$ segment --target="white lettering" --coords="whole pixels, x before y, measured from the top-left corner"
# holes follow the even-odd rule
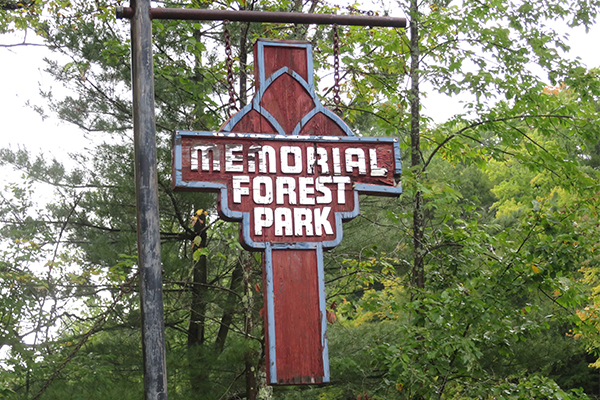
[[[325,148],[315,147],[307,147],[307,174],[314,174],[315,167],[318,166],[321,168],[320,174],[329,174],[329,168],[327,162],[328,161],[327,152]]]
[[[253,199],[256,204],[271,204],[273,201],[273,186],[271,177],[260,176],[253,179],[252,189],[253,193]],[[264,195],[263,192],[263,186],[264,188]]]
[[[225,168],[226,172],[243,172],[243,155],[241,154],[243,150],[243,145],[225,145]]]
[[[332,149],[333,155],[333,166],[334,174],[337,175],[341,175],[341,166],[340,149],[338,148],[334,148]]]
[[[191,171],[198,171],[198,153],[201,152],[202,164],[202,171],[210,171],[210,160],[209,155],[212,155],[213,161],[213,171],[220,171],[220,150],[218,146],[214,144],[209,145],[198,145],[191,147]]]
[[[268,162],[268,173],[276,173],[276,153],[274,148],[270,146],[261,146],[256,153],[258,157],[259,161],[259,169],[260,173],[267,173],[267,160]],[[255,172],[255,166],[254,161],[252,168]],[[250,158],[248,162],[250,163]],[[250,164],[249,168],[250,171]]]
[[[242,187],[241,184],[250,182],[250,178],[247,176],[233,176],[232,180],[233,194],[233,203],[241,203],[241,195],[249,195],[249,187]]]
[[[267,228],[273,226],[273,210],[269,208],[254,208],[254,215],[255,235],[260,237],[263,233],[263,228]]]
[[[306,236],[313,236],[312,214],[310,209],[306,208],[294,208],[294,224],[295,236],[303,236],[304,227],[306,231]]]
[[[345,184],[347,184],[351,183],[351,181],[350,177],[346,176],[334,176],[333,179],[333,183],[337,183],[338,185],[338,204],[345,204],[346,195],[345,194]]]
[[[248,157],[248,173],[252,173],[256,172],[256,166],[257,154],[261,151],[262,147],[263,146],[257,145],[251,145],[248,150],[247,159]]]
[[[282,146],[280,150],[281,160],[281,172],[288,174],[301,173],[303,168],[302,161],[301,148],[297,146]],[[289,164],[291,155],[293,158],[293,165]]]
[[[324,183],[333,183],[333,178],[330,176],[321,176],[316,179],[315,185],[315,189],[319,192],[323,194],[323,196],[317,197],[315,201],[319,204],[328,204],[332,202],[332,195],[331,191]]]
[[[293,232],[292,215],[291,209],[287,208],[277,208],[274,213],[275,231],[275,236],[293,236]]]
[[[329,221],[328,220],[329,214],[331,210],[331,207],[324,207],[322,210],[318,208],[314,208],[314,214],[315,236],[322,236],[323,230],[324,227],[325,235],[333,235],[333,230]]]
[[[372,176],[386,176],[388,171],[386,168],[382,168],[378,167],[377,156],[377,150],[373,148],[371,148],[370,150],[369,148],[370,166],[371,171],[370,174]]]
[[[285,204],[284,200],[284,196],[288,194],[288,200],[290,205],[296,205],[296,191],[295,193],[296,185],[296,179],[289,177],[276,177],[276,204]]]
[[[364,150],[360,148],[348,148],[345,152],[345,156],[346,172],[352,173],[354,168],[358,168],[360,175],[366,175],[366,163]],[[356,160],[353,159],[356,157]]]
[[[305,205],[315,205],[315,198],[309,198],[308,195],[315,195],[315,188],[313,187],[314,183],[314,179],[311,177],[299,177],[299,203]]]
[[[331,212],[331,207],[316,208],[311,212],[311,208],[296,208],[292,209],[285,207],[279,207],[274,210],[266,207],[258,207],[254,209],[254,231],[256,236],[264,235],[264,228],[274,227],[274,236],[280,237],[285,236],[296,236],[294,237],[333,235],[334,233],[329,217]]]

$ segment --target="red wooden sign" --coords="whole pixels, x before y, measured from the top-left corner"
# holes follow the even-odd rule
[[[263,280],[266,317],[267,374],[270,384],[324,383],[329,381],[323,260],[323,251],[339,244],[342,238],[342,222],[354,218],[359,212],[358,193],[399,196],[400,155],[398,139],[356,137],[339,117],[321,105],[313,87],[312,49],[310,43],[258,40],[254,49],[257,92],[252,102],[231,118],[218,133],[177,131],[174,136],[173,159],[173,183],[177,190],[214,191],[219,193],[218,209],[224,219],[240,222],[240,241],[247,249],[263,251]]]

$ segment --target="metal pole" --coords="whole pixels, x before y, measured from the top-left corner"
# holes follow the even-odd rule
[[[205,20],[226,20],[240,22],[280,23],[338,25],[391,27],[404,28],[407,24],[405,18],[386,17],[358,15],[345,15],[325,14],[252,11],[217,10],[205,9],[150,8],[150,14],[152,19],[165,19],[194,20],[198,21]],[[133,15],[133,9],[119,6],[116,9],[117,18],[125,18],[130,19]]]
[[[132,64],[133,109],[137,211],[138,251],[141,286],[141,303],[145,400],[167,400],[167,381],[164,328],[162,281],[158,202],[157,158],[155,132],[154,91],[151,20],[150,15],[150,0],[132,0],[131,38]]]

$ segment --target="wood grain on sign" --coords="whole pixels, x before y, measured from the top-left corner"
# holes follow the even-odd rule
[[[275,329],[277,373],[277,384],[300,384],[321,383],[324,375],[322,357],[323,352],[319,298],[318,277],[316,252],[309,250],[279,250],[273,252],[273,270]]]
[[[307,42],[295,42],[306,47],[294,47],[294,42],[289,42],[291,47],[264,45],[263,66],[255,63],[255,74],[256,90],[261,92],[260,77],[262,70],[267,80],[275,73],[284,68],[288,68],[288,72],[281,74],[263,91],[260,105],[274,117],[287,135],[291,135],[294,129],[301,119],[315,108],[314,89],[311,75],[309,76],[309,65],[312,66],[312,59],[308,60],[307,47]],[[274,128],[267,119],[255,112],[249,112],[229,131],[234,132],[263,133],[272,133]],[[336,122],[322,114],[318,114],[310,120],[311,128],[301,131],[301,135],[312,135],[341,136],[345,135]],[[309,91],[290,75],[297,74],[309,84],[314,91]],[[259,61],[258,47],[254,45],[254,59]],[[247,128],[254,128],[257,130],[251,130]]]
[[[304,135],[317,136],[321,135],[334,136],[344,136],[345,134],[340,127],[336,124],[331,124],[331,119],[326,116],[322,114],[317,114],[304,125],[299,135]]]
[[[397,196],[402,192],[397,184],[400,172],[399,139],[356,137],[340,118],[322,105],[314,90],[312,48],[308,42],[258,40],[254,45],[256,92],[252,101],[229,119],[218,132],[178,132],[174,135],[173,184],[177,190],[218,192],[218,209],[223,219],[240,222],[240,241],[248,250],[263,251],[265,339],[268,383],[275,385],[329,383],[329,373],[323,251],[338,245],[342,238],[342,222],[358,216],[358,193]]]
[[[287,135],[291,135],[294,129],[300,120],[314,108],[314,102],[312,98],[298,81],[294,79],[288,74],[283,74],[274,81],[266,91],[261,102],[261,106],[274,116],[281,125],[284,131]]]
[[[290,177],[316,177],[325,175],[350,176],[353,184],[383,185],[394,187],[396,178],[395,173],[394,142],[380,142],[367,137],[356,138],[356,142],[352,143],[342,142],[319,137],[318,145],[311,141],[302,141],[272,140],[263,136],[253,137],[208,136],[204,137],[185,136],[181,140],[183,163],[189,165],[192,152],[191,146],[214,145],[218,152],[219,170],[213,168],[215,152],[208,152],[210,160],[209,170],[204,170],[200,167],[196,170],[186,169],[182,172],[182,176],[185,181],[193,181],[202,180],[230,184],[234,174],[226,170],[225,148],[234,144],[242,146],[240,152],[240,161],[236,161],[236,165],[242,169],[237,173],[252,176],[258,176],[265,175],[275,177],[281,175],[281,164],[280,151],[282,146],[300,147],[302,156],[301,172],[284,174]],[[250,147],[266,145],[272,147],[275,151],[275,172],[271,172],[271,164],[266,173],[260,172],[256,160],[250,162],[248,155]],[[361,174],[360,169],[355,167],[348,171],[345,153],[346,149],[362,149],[365,156],[365,172]],[[328,158],[326,174],[319,165],[309,168],[307,155],[307,148],[319,148],[325,150]],[[336,172],[332,156],[334,149],[338,149],[340,157],[339,171]],[[375,173],[371,160],[376,163],[375,167],[386,170],[385,174]],[[248,130],[253,130],[252,122],[249,118],[242,121],[248,124]],[[295,165],[291,158],[285,163],[289,165]],[[308,129],[314,126],[310,122],[304,127]],[[324,119],[323,126],[330,120]],[[319,125],[315,128],[323,130]],[[250,171],[252,164],[255,169]],[[319,119],[317,114],[313,119]],[[356,161],[355,155],[351,160]]]
[[[313,78],[308,76],[308,55],[305,48],[286,47],[276,46],[267,46],[264,50],[264,68],[265,76],[268,77],[272,75],[283,67],[288,67],[300,75],[307,82]],[[299,41],[300,44],[304,44],[308,42]],[[257,56],[256,47],[255,48],[255,57]],[[289,45],[295,42],[288,41]]]
[[[266,334],[266,348],[276,352],[275,358],[269,354],[266,361],[271,364],[266,370],[270,384],[307,384],[328,381],[329,371],[325,371],[323,345],[325,331],[321,331],[323,312],[320,308],[320,298],[326,294],[319,292],[316,249],[308,250],[273,250],[271,254],[273,270],[273,292],[275,339]],[[267,79],[287,66],[288,71],[275,79],[262,94],[260,104],[279,124],[284,134],[291,135],[303,117],[315,108],[314,92],[309,91],[290,75],[294,72],[312,86],[312,62],[306,47],[265,46],[261,62],[255,64],[257,93],[264,89],[260,87],[261,75]],[[345,134],[332,119],[318,113],[306,128],[301,130],[302,135],[341,136]],[[269,133],[277,130],[260,114],[251,112],[247,114],[233,127],[232,132]],[[273,230],[265,230],[264,242],[292,242],[298,239],[292,236],[274,236]],[[348,206],[355,207],[352,191],[348,189],[347,198]],[[314,237],[302,239],[317,242],[334,238]],[[259,61],[258,47],[255,43],[254,50],[254,59]],[[268,293],[265,293],[265,314],[268,313]],[[335,227],[333,211],[328,220]],[[269,343],[274,340],[277,345],[273,348]],[[253,219],[249,225],[255,225]]]
[[[255,110],[251,110],[248,114],[239,121],[234,127],[232,131],[237,132],[260,133],[273,134],[277,134],[277,132],[273,126],[265,117],[261,115]]]

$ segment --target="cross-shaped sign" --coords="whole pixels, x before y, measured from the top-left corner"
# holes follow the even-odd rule
[[[254,47],[256,94],[250,103],[226,122],[219,132],[175,131],[173,151],[173,183],[176,190],[209,191],[218,192],[218,211],[224,219],[240,222],[240,241],[248,250],[263,251],[263,280],[266,321],[267,372],[269,384],[296,384],[329,382],[323,251],[337,246],[342,241],[342,222],[356,217],[359,212],[359,193],[396,196],[402,194],[399,179],[401,170],[398,138],[383,137],[357,137],[339,117],[320,103],[314,89],[312,47],[308,42],[275,41],[260,39]]]

